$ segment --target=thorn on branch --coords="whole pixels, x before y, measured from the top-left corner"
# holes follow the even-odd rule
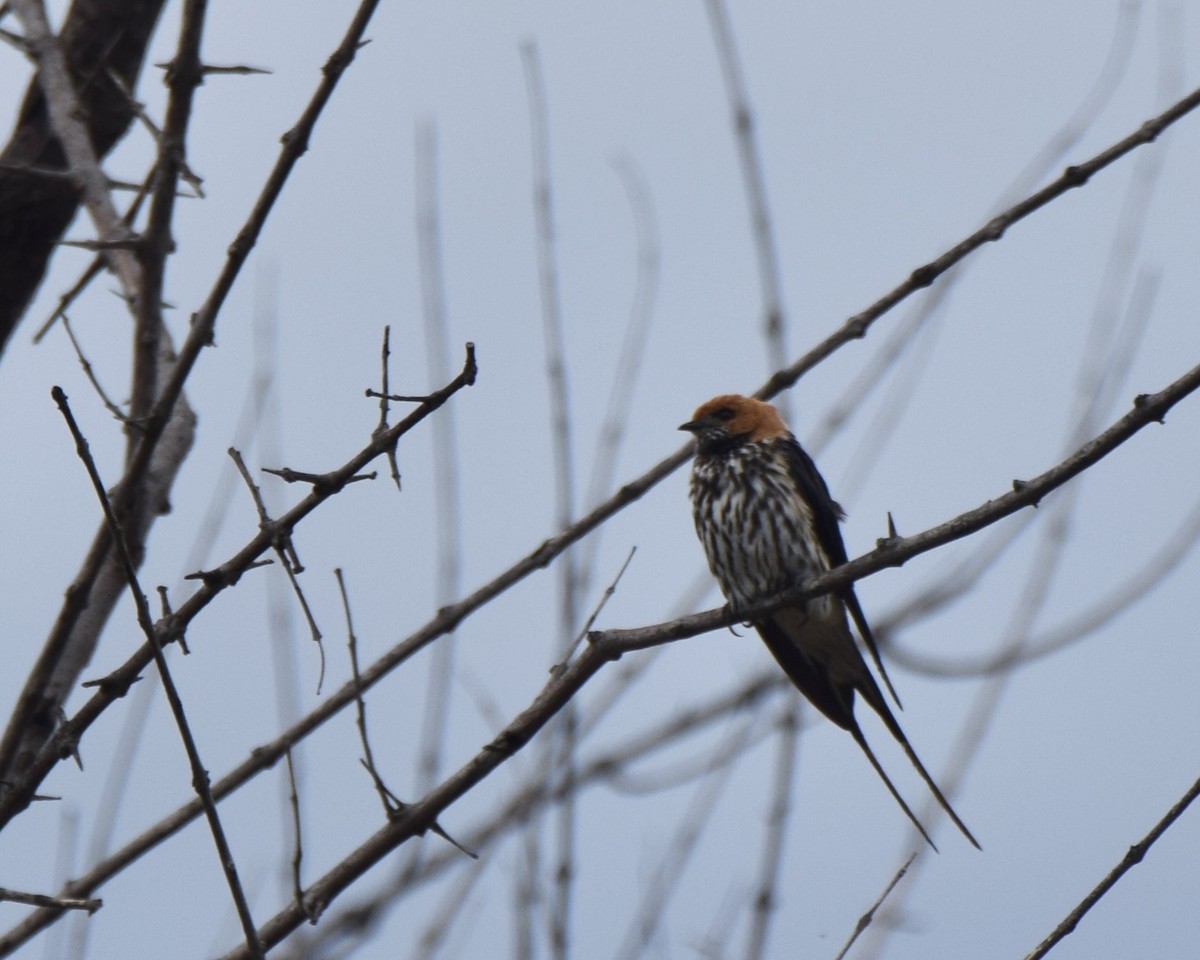
[[[168,592],[165,586],[161,585],[157,587],[162,612],[159,620],[154,627],[160,646],[164,648],[173,642],[178,642],[183,655],[190,655],[190,650],[186,642],[184,630],[176,624],[172,608],[169,601]]]
[[[1079,187],[1086,183],[1091,176],[1083,167],[1072,165],[1065,168],[1062,177],[1063,181],[1070,187]]]
[[[85,688],[97,688],[113,698],[123,698],[134,684],[141,681],[142,677],[138,675],[128,679],[111,674],[105,677],[82,682],[81,686]]]
[[[65,240],[59,241],[59,246],[74,247],[96,252],[112,250],[137,250],[141,245],[143,239],[139,236],[131,236],[123,238],[110,240]]]
[[[8,888],[0,887],[0,901],[14,902],[36,907],[63,910],[84,910],[90,915],[94,913],[101,908],[103,904],[102,900],[95,898],[84,899],[29,893]]]
[[[983,230],[983,236],[987,242],[993,242],[997,241],[1003,237],[1006,231],[1008,225],[1006,219],[1002,216],[997,216],[987,223]]]
[[[331,479],[332,474],[320,474],[295,470],[287,467],[281,468],[270,468],[262,467],[262,472],[276,476],[288,483],[302,482],[311,484],[318,492],[327,493],[354,482],[377,479],[377,472],[373,471],[363,474],[357,474],[343,481],[335,482]]]
[[[200,570],[185,575],[184,580],[199,580],[208,588],[215,589],[236,584],[241,574],[234,575],[221,568],[211,570]],[[242,572],[270,565],[275,562],[270,558],[262,558],[247,564]]]
[[[1134,408],[1140,410],[1151,404],[1153,400],[1153,396],[1145,393],[1136,395],[1133,402]],[[1161,412],[1158,416],[1153,417],[1154,421],[1160,424],[1165,423],[1165,414]]]
[[[63,759],[69,756],[75,761],[78,769],[82,772],[84,767],[78,748],[79,737],[72,737],[64,743],[62,754]],[[60,729],[66,725],[68,721],[65,711],[61,705],[56,710],[58,728]]]
[[[427,830],[440,837],[471,859],[475,860],[479,860],[479,855],[475,852],[464,846],[446,832],[435,819]],[[422,836],[426,831],[421,831]]]
[[[918,289],[930,286],[937,277],[939,272],[935,266],[931,264],[927,264],[913,270],[910,276],[909,283],[911,286]]]
[[[887,525],[888,531],[886,536],[875,539],[875,546],[876,550],[882,550],[903,539],[897,532],[893,516],[890,510],[887,514]]]
[[[0,29],[0,39],[7,43],[25,55],[29,55],[31,49],[27,40],[22,36],[6,29]]]
[[[394,402],[401,402],[424,403],[432,399],[433,395],[428,394],[424,395],[407,395],[385,394],[381,393],[370,388],[365,389],[365,396],[369,398],[379,398]]]
[[[369,397],[378,397],[380,410],[379,421],[372,435],[372,439],[376,440],[388,431],[389,400],[403,401],[411,398],[393,397],[389,392],[390,325],[385,325],[381,349],[381,392],[376,392],[368,388],[365,394]],[[390,473],[398,492],[402,492],[402,486],[396,451],[398,442],[398,438],[387,447],[386,452]],[[426,397],[415,402],[425,402]]]
[[[1017,479],[1012,480],[1012,488],[1015,493],[1022,494],[1030,485],[1028,481]],[[1033,500],[1030,505],[1036,509],[1040,504],[1040,497]]]
[[[243,65],[221,65],[203,64],[200,71],[202,76],[217,75],[270,75],[274,72],[269,69]]]

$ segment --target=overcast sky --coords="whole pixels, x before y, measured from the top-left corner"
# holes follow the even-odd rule
[[[383,4],[229,300],[188,392],[200,416],[198,441],[151,543],[143,580],[185,595],[208,499],[231,474],[228,456],[259,353],[272,375],[272,406],[248,461],[318,471],[338,466],[370,437],[382,327],[392,325],[393,389],[416,394],[431,387],[417,260],[415,142],[418,124],[434,125],[451,368],[475,341],[480,380],[452,401],[462,476],[462,595],[491,578],[554,532],[553,479],[533,209],[530,115],[519,45],[536,43],[547,99],[562,311],[580,514],[627,321],[636,302],[640,240],[651,234],[657,261],[646,348],[612,482],[629,481],[683,443],[675,428],[714,393],[754,391],[769,374],[758,271],[728,102],[703,2],[617,3],[587,6],[549,3]],[[728,5],[753,116],[780,268],[788,359],[794,359],[984,221],[1108,74],[1112,89],[1026,192],[1126,136],[1197,82],[1196,4],[823,2]],[[940,310],[845,426],[830,437],[826,417],[912,315],[915,297],[807,376],[781,401],[849,516],[843,531],[852,558],[886,534],[889,510],[903,535],[941,523],[1053,465],[1078,443],[1079,371],[1111,334],[1123,359],[1088,436],[1200,362],[1200,116],[1187,116],[1152,147],[1139,149],[971,256]],[[1014,674],[953,801],[984,847],[980,854],[936,818],[940,856],[922,852],[887,958],[1023,958],[1200,775],[1199,561],[1189,554],[1137,603],[1087,638]],[[48,391],[64,386],[110,480],[120,466],[120,431],[93,396],[61,329],[35,348],[30,338],[88,257],[64,248],[0,368],[0,528],[10,551],[0,621],[6,659],[0,701],[8,711],[98,519],[96,505]],[[180,204],[167,296],[180,340],[353,9],[352,3],[211,2],[205,59],[268,68],[269,76],[212,76],[199,91],[187,155],[208,196]],[[831,958],[911,849],[907,823],[848,736],[806,711],[769,956]],[[333,567],[345,569],[365,663],[403,639],[437,609],[431,430],[402,444],[403,495],[384,480],[353,486],[303,524],[298,537],[308,599],[326,636],[327,691],[349,676]],[[1078,484],[1067,550],[1031,627],[1033,643],[1115,595],[1188,522],[1200,493],[1200,398],[1191,398],[1101,463]],[[177,673],[214,778],[317,703],[318,658],[277,570],[257,571],[195,623]],[[774,769],[776,698],[756,722],[741,716],[641,767],[646,775],[672,770],[750,722],[763,738],[734,767],[649,951],[657,957],[701,957],[712,938],[741,955]],[[711,780],[653,793],[593,787],[581,799],[573,938],[578,958],[617,956],[686,811]],[[235,946],[239,936],[206,831],[197,823],[100,891],[106,906],[88,922],[93,957],[212,956]],[[462,626],[444,774],[458,768],[534,697],[557,656],[554,570],[537,574]],[[1193,956],[1200,947],[1200,812],[1190,810],[1053,955],[1058,960]],[[633,627],[670,618],[703,569],[680,470],[604,529],[588,609],[634,545],[638,552],[597,625]],[[61,877],[60,836],[78,830],[71,874],[83,868],[102,787],[129,710],[112,709],[83,742],[84,771],[63,763],[43,786],[63,802],[37,805],[0,836],[0,885],[50,891]],[[674,643],[586,741],[585,758],[772,664],[751,630]],[[1043,516],[964,599],[892,637],[905,657],[944,665],[996,651],[1028,604]],[[381,821],[347,713],[314,738],[300,759],[309,880],[374,832]],[[287,902],[288,825],[276,770],[222,805],[259,924]],[[892,660],[907,734],[937,777],[985,686],[983,680],[937,678]],[[189,775],[167,712],[154,704],[116,832],[122,842],[190,797]],[[369,702],[377,756],[396,792],[411,800],[429,655],[379,685]],[[445,956],[507,956],[516,844],[483,849],[485,872]],[[71,317],[100,377],[118,401],[127,389],[128,319],[103,278]],[[862,581],[858,594],[875,622],[973,558],[994,530]],[[404,957],[450,888],[445,880],[405,902],[360,958]],[[441,817],[450,833],[468,833],[531,770],[536,744]],[[252,535],[258,522],[242,487],[230,486],[231,507],[205,564],[218,563]],[[87,677],[112,669],[139,643],[131,610],[121,608]],[[272,602],[288,610],[296,677],[278,680],[267,627]],[[28,75],[19,53],[0,47],[0,111],[8,128]],[[914,806],[925,792],[879,725],[866,734]],[[105,165],[118,179],[141,180],[152,145],[136,132]],[[170,7],[149,60],[170,59],[179,8]],[[161,117],[164,88],[149,68],[138,95]],[[282,509],[300,493],[263,477],[270,503]],[[1147,297],[1153,305],[1141,337],[1124,341]],[[275,318],[275,353],[262,353],[265,317]],[[580,698],[586,712],[610,679],[603,675]],[[0,926],[7,930],[27,909],[3,905]]]

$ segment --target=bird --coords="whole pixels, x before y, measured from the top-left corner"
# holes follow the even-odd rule
[[[695,526],[709,566],[734,614],[847,562],[839,524],[845,516],[815,465],[771,404],[745,396],[725,393],[706,402],[679,429],[693,434],[696,443],[689,488]],[[873,709],[955,825],[977,849],[982,849],[926,769],[894,716],[849,627],[851,618],[897,706],[902,708],[885,670],[865,615],[852,585],[754,618],[751,623],[794,685],[830,721],[849,732],[910,821],[936,852],[937,846],[885,772],[868,743],[853,710],[857,693]]]

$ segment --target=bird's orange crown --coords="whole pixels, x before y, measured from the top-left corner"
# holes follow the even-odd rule
[[[705,426],[721,426],[728,437],[744,437],[750,442],[786,437],[790,435],[789,430],[775,408],[766,402],[736,394],[719,395],[696,408],[692,421],[684,429],[700,430]]]

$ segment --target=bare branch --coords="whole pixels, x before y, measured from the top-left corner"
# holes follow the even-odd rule
[[[108,179],[102,170],[88,129],[81,118],[85,116],[59,40],[51,31],[42,0],[12,0],[12,8],[23,24],[25,48],[38,67],[38,78],[45,97],[51,124],[66,157],[71,175],[82,193],[84,204],[102,242],[108,244],[106,258],[122,287],[124,295],[130,304],[135,303],[140,286],[140,271],[136,261],[121,244],[131,239],[130,230],[117,213],[111,198]]]
[[[746,960],[761,960],[765,955],[770,924],[776,905],[776,891],[779,881],[789,818],[798,744],[800,697],[791,695],[778,723],[778,748],[775,765],[772,798],[763,835],[763,847],[758,888],[754,896],[751,928],[745,953]]]
[[[914,536],[880,540],[874,550],[801,586],[734,615],[726,608],[707,611],[649,627],[592,633],[592,641],[617,644],[624,651],[643,649],[672,640],[685,638],[769,613],[792,603],[835,590],[880,570],[902,564],[913,557],[976,532],[1027,507],[1035,506],[1046,496],[1102,459],[1150,423],[1163,423],[1166,413],[1178,402],[1200,387],[1200,364],[1155,395],[1138,395],[1130,412],[1058,464],[1029,481],[1013,480],[1013,490],[946,522]]]
[[[914,853],[909,856],[889,882],[881,894],[866,912],[859,918],[853,931],[845,944],[836,956],[834,960],[843,960],[860,935],[870,926],[878,910],[906,873],[918,854]]]
[[[851,317],[837,330],[788,367],[775,373],[754,395],[762,399],[769,399],[796,383],[806,372],[850,341],[862,338],[876,320],[916,292],[928,286],[941,275],[985,244],[999,240],[1009,228],[1072,189],[1082,187],[1095,175],[1139,147],[1153,142],[1168,127],[1200,106],[1200,87],[1158,115],[1146,121],[1134,132],[1083,163],[1067,167],[1059,178],[991,219],[981,228],[933,260],[915,269],[906,280],[865,309]]]
[[[473,345],[468,343],[463,371],[449,384],[431,395],[429,400],[383,434],[375,436],[366,447],[340,468],[327,474],[301,502],[276,520],[272,529],[262,530],[232,558],[216,568],[200,575],[201,588],[160,625],[165,643],[178,636],[192,619],[225,589],[235,584],[245,571],[257,563],[262,553],[271,548],[280,532],[290,530],[324,501],[337,493],[355,478],[362,466],[383,453],[403,435],[440,407],[457,391],[473,383],[477,373]],[[97,691],[70,720],[58,726],[16,780],[7,784],[8,790],[0,800],[0,825],[6,824],[28,804],[38,783],[72,747],[99,715],[124,694],[154,657],[148,643],[103,680],[97,682]],[[350,702],[347,688],[343,686],[341,707]],[[460,613],[453,621],[460,620],[466,613]]]
[[[147,599],[138,582],[135,566],[125,542],[121,526],[89,450],[88,445],[72,414],[65,394],[58,386],[52,392],[75,441],[78,454],[88,473],[101,506],[135,605],[138,623],[147,639],[192,770],[193,786],[203,806],[229,888],[243,928],[249,955],[254,958],[265,958],[265,953],[257,938],[256,929],[212,795],[208,776],[186,718],[183,705],[170,673],[151,616]]]
[[[763,332],[766,343],[768,367],[776,370],[784,365],[787,357],[785,316],[777,253],[766,195],[765,178],[754,130],[754,118],[742,73],[728,13],[722,0],[706,0],[705,4],[726,89],[738,152],[759,273],[763,315]]]
[[[1141,862],[1147,852],[1200,794],[1200,778],[1191,787],[1151,830],[1145,837],[1129,849],[1125,856],[1036,949],[1026,956],[1025,960],[1040,960],[1063,939],[1075,929],[1079,922],[1115,885],[1129,869]]]
[[[104,905],[101,899],[84,899],[52,896],[24,892],[6,888],[0,887],[0,901],[19,903],[32,906],[50,908],[58,910],[80,910],[85,911],[90,915],[94,913]]]

